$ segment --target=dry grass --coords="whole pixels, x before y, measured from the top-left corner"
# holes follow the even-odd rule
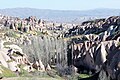
[[[46,78],[42,77],[44,78],[34,77],[13,77],[9,78],[4,78],[1,80],[65,80],[63,79],[51,78]]]

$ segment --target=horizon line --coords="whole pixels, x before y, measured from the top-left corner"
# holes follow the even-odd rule
[[[64,11],[85,11],[94,10],[107,9],[111,9],[118,10],[120,9],[112,8],[97,8],[91,9],[79,10],[74,10],[70,9],[72,10],[68,10],[64,9],[66,10],[60,9],[44,9],[31,7],[16,7],[12,8],[0,8],[0,10],[11,9],[18,9],[16,8],[21,9],[19,8],[23,9],[27,8],[25,9],[32,9],[45,10],[51,10]]]

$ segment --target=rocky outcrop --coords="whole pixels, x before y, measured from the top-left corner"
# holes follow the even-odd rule
[[[75,25],[61,24],[47,22],[43,20],[37,19],[38,18],[32,16],[28,18],[24,19],[16,18],[18,17],[1,16],[0,20],[0,24],[3,25],[12,30],[5,33],[3,38],[1,39],[7,40],[5,41],[12,44],[6,46],[2,40],[0,42],[0,55],[1,64],[2,64],[6,67],[7,67],[13,71],[20,71],[18,66],[15,64],[25,64],[24,69],[29,71],[30,72],[34,71],[35,69],[39,71],[48,71],[52,69],[50,68],[57,68],[59,74],[62,75],[69,75],[76,71],[74,69],[75,67],[77,68],[79,73],[83,73],[85,72],[88,74],[94,74],[93,76],[88,79],[89,80],[93,79],[97,80],[114,79],[119,79],[120,73],[120,62],[119,57],[120,57],[119,53],[120,29],[120,17],[118,16],[114,16],[104,19],[98,19],[90,21],[86,21],[79,25]]]
[[[72,36],[77,35],[81,35],[86,34],[84,35],[89,34],[97,34],[107,31],[106,34],[107,32],[106,36],[107,34],[107,38],[109,36],[116,31],[120,29],[119,26],[119,21],[120,17],[118,16],[114,16],[104,19],[98,19],[96,20],[83,22],[81,25],[75,26],[73,28],[69,29],[68,33],[65,34],[65,35],[67,38],[66,34],[67,35],[71,36],[70,35]]]
[[[119,33],[120,29],[119,26],[119,21],[120,17],[118,16],[114,16],[104,19],[100,19],[92,21],[88,21],[84,22],[79,26],[77,26],[69,30],[69,33],[67,33],[68,36],[68,34],[74,38],[73,39],[71,39],[71,45],[70,43],[71,49],[71,54],[70,52],[72,58],[71,59],[71,65],[77,66],[79,74],[80,73],[87,72],[88,74],[92,72],[94,75],[94,73],[99,75],[98,76],[95,80],[114,80],[118,80],[120,70],[119,67],[119,54],[118,54],[120,49],[119,48]],[[96,77],[94,76],[88,79],[82,79],[85,80],[93,80],[92,78]],[[101,77],[101,73],[103,77],[104,75],[104,79]],[[78,36],[79,37],[73,37],[74,36]],[[79,36],[78,35],[79,33]]]
[[[20,71],[20,67],[18,67],[18,64],[24,64],[28,63],[27,59],[25,55],[22,51],[22,50],[19,46],[15,45],[10,45],[6,47],[8,48],[5,48],[3,44],[4,40],[1,44],[2,46],[0,50],[0,55],[1,59],[0,57],[0,62],[4,67],[8,68],[13,71]]]

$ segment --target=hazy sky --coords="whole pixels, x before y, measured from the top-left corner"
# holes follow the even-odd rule
[[[0,9],[9,8],[24,7],[32,8],[47,9],[62,10],[86,10],[100,8],[111,8],[120,9],[120,0],[0,0]]]

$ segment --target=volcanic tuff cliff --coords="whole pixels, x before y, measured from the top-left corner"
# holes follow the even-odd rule
[[[105,76],[105,80],[110,78],[113,79],[117,79],[119,80],[120,71],[119,70],[119,61],[119,51],[120,51],[119,47],[120,43],[119,44],[120,38],[120,17],[118,16],[112,16],[108,18],[92,20],[93,21],[86,21],[81,24],[73,24],[75,25],[69,24],[51,23],[37,18],[32,16],[28,18],[22,19],[15,17],[5,16],[1,15],[0,18],[0,22],[1,28],[0,26],[1,34],[0,32],[1,40],[1,46],[0,44],[2,58],[1,59],[1,64],[10,69],[14,71],[16,71],[16,70],[20,72],[20,66],[16,65],[12,65],[13,67],[8,67],[8,63],[10,66],[10,62],[11,64],[16,63],[20,65],[25,64],[24,69],[28,70],[28,72],[34,71],[35,69],[39,71],[44,71],[51,70],[51,68],[58,70],[59,75],[63,76],[65,75],[69,75],[75,72],[75,68],[77,68],[77,72],[80,73],[84,73],[91,74],[93,75],[90,80],[92,80],[92,78],[103,80],[104,79],[100,76]],[[95,75],[99,75],[96,78]],[[13,68],[16,66],[17,66],[17,68]],[[100,74],[103,72],[105,74]],[[8,59],[10,60],[5,60]]]
[[[118,80],[120,79],[119,74],[120,76],[119,65],[119,54],[120,48],[119,50],[120,44],[120,33],[119,35],[120,29],[120,23],[119,25],[120,17],[118,16],[113,16],[105,19],[99,19],[91,21],[88,21],[84,22],[79,26],[74,27],[71,29],[65,34],[67,38],[68,37],[72,37],[71,44],[68,46],[71,46],[70,50],[71,50],[70,54],[72,54],[72,56],[71,60],[74,60],[71,62],[70,60],[69,62],[78,68],[78,72],[83,74],[85,69],[89,75],[89,73],[96,74],[92,76],[92,77],[84,79],[83,80]],[[95,75],[98,75],[96,78]],[[105,74],[100,74],[103,73]],[[104,77],[101,77],[102,76]]]

